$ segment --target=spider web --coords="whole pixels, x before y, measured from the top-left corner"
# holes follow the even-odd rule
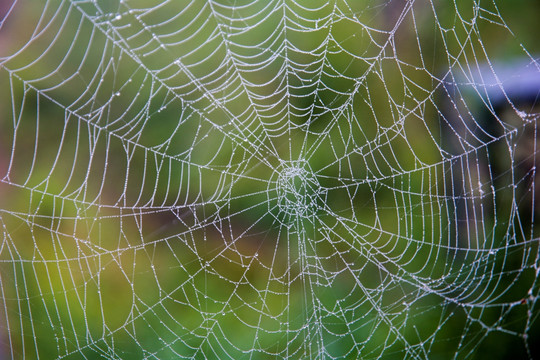
[[[539,254],[536,218],[536,185],[538,64],[521,45],[526,38],[506,24],[505,10],[492,1],[289,1],[50,0],[37,4],[19,0],[2,5],[0,28],[0,226],[1,357],[58,359],[279,358],[397,358],[531,358],[537,355]],[[494,59],[521,57],[519,64]]]

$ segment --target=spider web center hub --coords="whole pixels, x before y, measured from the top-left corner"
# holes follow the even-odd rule
[[[324,200],[325,194],[307,162],[303,161],[284,162],[275,172],[272,180],[269,184],[269,189],[268,193],[269,201],[269,211],[281,222],[286,225],[293,223],[297,220],[308,219],[313,217],[322,206]]]

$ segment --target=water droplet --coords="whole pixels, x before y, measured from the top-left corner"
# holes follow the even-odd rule
[[[519,110],[515,113],[517,113],[517,115],[523,119],[525,119],[526,118],[528,114],[524,111]]]

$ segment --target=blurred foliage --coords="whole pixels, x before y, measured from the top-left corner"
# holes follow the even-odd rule
[[[0,211],[3,236],[0,271],[5,316],[2,325],[12,358],[221,358],[228,354],[253,358],[315,356],[323,345],[331,356],[351,358],[422,358],[477,357],[502,358],[525,356],[522,338],[485,330],[501,327],[522,335],[537,311],[527,292],[537,280],[529,265],[537,260],[538,245],[527,245],[527,235],[503,253],[477,255],[508,234],[509,223],[488,214],[478,222],[490,224],[498,236],[483,233],[484,227],[465,239],[452,221],[454,204],[447,189],[449,158],[438,149],[445,141],[437,89],[441,75],[491,60],[505,60],[537,53],[539,1],[417,1],[395,28],[407,1],[337,1],[337,7],[350,18],[329,15],[330,7],[304,12],[305,19],[295,19],[293,2],[284,11],[250,17],[240,5],[231,15],[242,20],[244,28],[229,27],[230,39],[222,37],[205,1],[171,2],[162,8],[155,2],[141,1],[79,1],[19,2],[0,29],[0,177]],[[268,187],[278,178],[274,169],[306,156],[320,186],[328,190],[320,210],[292,223],[283,216]],[[249,91],[238,77],[240,64],[222,65],[231,52],[246,62],[243,80],[258,84]],[[327,332],[321,336],[315,307],[348,310],[342,314],[323,317]],[[484,272],[496,279],[476,288],[468,274]],[[313,29],[306,31],[283,30],[283,16]],[[249,63],[267,61],[264,71],[250,71]],[[282,70],[291,63],[301,65],[297,74]],[[150,13],[131,11],[126,7],[156,8]],[[313,288],[307,290],[303,276],[313,276]],[[327,2],[298,2],[314,9]],[[532,328],[529,343],[538,340],[538,330]],[[266,1],[252,5],[265,14]],[[351,267],[360,275],[356,278],[342,269]],[[303,194],[311,197],[313,179]],[[458,246],[472,250],[456,256]],[[418,279],[425,280],[426,289],[417,288]],[[152,34],[168,42],[162,47]],[[243,31],[261,22],[256,31]],[[250,354],[252,348],[268,351]]]

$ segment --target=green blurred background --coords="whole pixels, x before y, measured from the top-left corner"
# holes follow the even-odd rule
[[[0,27],[0,217],[3,241],[0,251],[2,356],[9,358],[117,359],[220,358],[430,358],[525,358],[538,356],[538,251],[532,169],[536,162],[535,103],[525,104],[528,118],[516,116],[522,108],[510,102],[495,112],[475,85],[463,79],[485,63],[531,62],[538,50],[539,1],[402,1],[166,2],[142,1],[18,1]],[[292,193],[278,188],[280,175],[296,168],[307,169],[308,178],[292,178]],[[279,196],[291,202],[307,198],[309,210],[283,210]],[[518,164],[527,164],[526,175],[517,174]],[[517,196],[513,184],[526,188]]]

